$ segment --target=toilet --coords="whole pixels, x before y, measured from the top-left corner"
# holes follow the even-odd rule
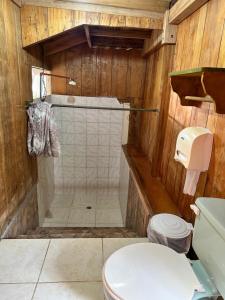
[[[196,217],[193,235],[192,245],[199,259],[196,261],[189,261],[185,254],[180,254],[169,248],[163,245],[151,243],[140,243],[127,246],[120,249],[111,255],[105,263],[103,270],[103,280],[105,296],[107,300],[179,300],[216,299],[220,295],[225,296],[225,200],[216,198],[198,198],[196,203],[199,213]]]

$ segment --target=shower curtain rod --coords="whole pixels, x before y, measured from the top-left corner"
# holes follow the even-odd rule
[[[157,109],[153,109],[135,108],[125,108],[111,107],[93,106],[88,106],[76,105],[58,104],[52,104],[51,107],[73,108],[90,109],[97,109],[108,110],[125,111],[132,111],[149,112],[158,112],[161,110]]]

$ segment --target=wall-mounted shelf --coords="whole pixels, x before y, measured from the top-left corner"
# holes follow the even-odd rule
[[[169,74],[171,78],[171,84],[173,89],[179,96],[181,101],[181,105],[186,106],[191,106],[200,107],[202,102],[207,102],[215,104],[216,113],[225,114],[225,68],[201,67],[203,68],[198,68],[187,70],[173,72]]]

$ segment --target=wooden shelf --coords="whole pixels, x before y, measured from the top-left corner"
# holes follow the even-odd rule
[[[173,89],[179,96],[181,101],[181,105],[186,106],[191,106],[200,107],[203,102],[215,103],[215,108],[217,113],[224,114],[225,112],[225,68],[201,67],[203,68],[198,68],[173,72],[168,75],[171,77],[171,84]]]

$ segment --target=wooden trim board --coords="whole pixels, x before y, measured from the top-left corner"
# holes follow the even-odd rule
[[[150,38],[145,40],[144,48],[143,52],[143,56],[147,56],[159,49],[161,46],[166,45],[171,45],[176,44],[177,32],[177,26],[169,23],[169,10],[167,10],[164,16],[163,26],[163,30],[154,30]]]
[[[172,24],[177,25],[183,21],[185,19],[192,14],[197,10],[203,5],[210,0],[178,0],[174,6],[170,9],[169,19],[169,23]]]
[[[135,9],[140,9],[148,11],[158,12],[162,12],[163,13],[169,6],[170,0],[70,0],[71,3],[78,4],[89,4],[107,6],[120,8]],[[61,2],[68,2],[65,0],[61,0]],[[57,2],[60,0],[54,1],[54,0],[51,2]]]
[[[22,5],[22,0],[10,0],[19,7],[23,6]]]
[[[59,1],[45,0],[23,0],[23,3],[22,1],[23,6],[28,5],[46,7],[48,7],[66,9],[77,10],[86,12],[99,13],[113,14],[126,16],[147,17],[157,19],[163,19],[164,13],[162,12],[157,12],[144,10],[140,8],[138,9],[129,9],[127,8],[110,6],[93,4],[86,3],[82,3],[67,1],[57,0]]]

